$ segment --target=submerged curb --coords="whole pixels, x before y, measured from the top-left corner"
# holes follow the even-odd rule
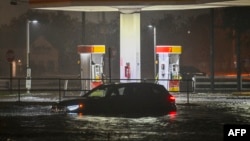
[[[237,96],[250,96],[250,92],[233,92],[232,95]]]

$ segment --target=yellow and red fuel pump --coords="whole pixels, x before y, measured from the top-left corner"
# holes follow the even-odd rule
[[[82,89],[87,90],[91,89],[101,84],[102,84],[103,68],[104,63],[103,62],[103,54],[105,54],[105,45],[78,45],[77,50],[80,55],[80,66],[81,72],[80,76],[83,81],[82,82]]]
[[[171,45],[157,45],[156,48],[156,54],[158,54],[158,76],[159,80],[158,83],[163,85],[170,91],[179,91],[180,88],[179,83],[181,78],[179,72],[179,61],[180,55],[182,51],[182,47],[181,46]]]

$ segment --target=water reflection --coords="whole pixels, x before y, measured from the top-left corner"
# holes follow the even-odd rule
[[[249,124],[249,99],[224,99],[220,101],[217,99],[214,101],[210,99],[201,101],[197,100],[189,101],[193,104],[178,104],[178,112],[172,112],[163,116],[150,116],[129,118],[127,117],[121,117],[93,116],[81,114],[64,114],[50,113],[49,111],[50,107],[46,105],[42,106],[31,105],[21,106],[23,105],[13,106],[0,105],[0,140],[3,138],[9,139],[15,141],[25,141],[29,140],[36,141],[55,141],[59,140],[68,141],[93,141],[98,140],[117,141],[115,140],[124,141],[163,141],[168,140],[175,141],[204,140],[202,141],[223,140],[223,124],[228,123],[244,124]]]
[[[173,123],[175,119],[176,115],[176,111],[172,113],[164,116],[156,117],[149,117],[151,116],[145,117],[134,118],[118,117],[106,117],[94,116],[90,116],[79,114],[69,114],[68,117],[70,117],[71,121],[69,124],[75,129],[79,129],[82,133],[83,132],[89,136],[92,136],[92,139],[96,140],[100,138],[108,140],[141,140],[147,138],[156,138],[154,137],[161,138],[166,137],[167,131],[168,133],[168,128],[169,124]]]

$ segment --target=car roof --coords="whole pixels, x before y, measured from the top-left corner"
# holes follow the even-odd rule
[[[120,88],[118,87],[133,87],[138,88],[140,89],[146,87],[144,88],[154,87],[154,88],[163,90],[168,92],[168,91],[163,85],[151,82],[120,82],[116,83],[105,83],[98,86],[92,89],[83,95],[82,95],[83,97],[87,96],[93,92],[101,88],[101,89],[104,88],[113,88],[111,87],[115,88],[114,87]]]
[[[119,82],[117,83],[105,83],[98,86],[94,88],[89,91],[90,92],[102,87],[110,87],[114,86],[113,87],[132,86],[140,86],[138,85],[147,87],[150,86],[163,87],[164,89],[164,86],[156,83],[150,82]]]
[[[102,84],[106,86],[111,86],[111,85],[115,86],[128,85],[156,85],[160,86],[160,84],[158,84],[151,82],[120,82],[116,83],[110,83]]]

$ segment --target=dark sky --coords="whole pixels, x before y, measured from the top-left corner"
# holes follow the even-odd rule
[[[29,6],[27,3],[20,3],[17,5],[12,5],[10,4],[10,0],[0,0],[0,26],[4,24],[9,24],[12,18],[15,18],[23,14],[28,10]],[[102,18],[100,14],[97,12],[98,13],[93,13],[89,16],[87,15],[88,17],[86,18],[92,22],[99,22],[101,19]],[[79,18],[80,21],[81,19],[81,12],[71,12],[67,11],[69,12],[65,12],[70,15],[74,18]],[[111,19],[107,19],[105,20],[109,20]],[[42,9],[41,11],[43,11]]]
[[[26,3],[22,3],[18,5],[10,5],[10,0],[0,0],[0,26],[4,24],[9,24],[10,20],[13,18],[17,17],[22,14],[26,12],[28,7],[28,4]]]
[[[11,19],[19,16],[24,13],[28,10],[29,6],[28,4],[24,2],[25,3],[20,3],[17,5],[10,5],[10,0],[0,0],[0,26],[4,24],[9,24],[9,23]],[[189,13],[188,11],[187,16],[194,15],[198,14],[198,15],[204,12],[205,11],[198,10],[200,11],[194,10],[195,11],[189,10]],[[97,20],[97,23],[100,17],[100,14],[94,15],[92,13],[91,17],[88,17],[88,20],[93,21]],[[81,18],[81,16],[80,12],[66,12],[69,14],[73,17],[77,18]],[[183,13],[180,11],[178,12],[174,11],[168,11],[168,13],[176,13],[174,14]],[[157,18],[160,18],[164,15],[158,14],[157,13]],[[156,15],[152,16],[155,17]],[[151,16],[150,14],[149,17]]]

